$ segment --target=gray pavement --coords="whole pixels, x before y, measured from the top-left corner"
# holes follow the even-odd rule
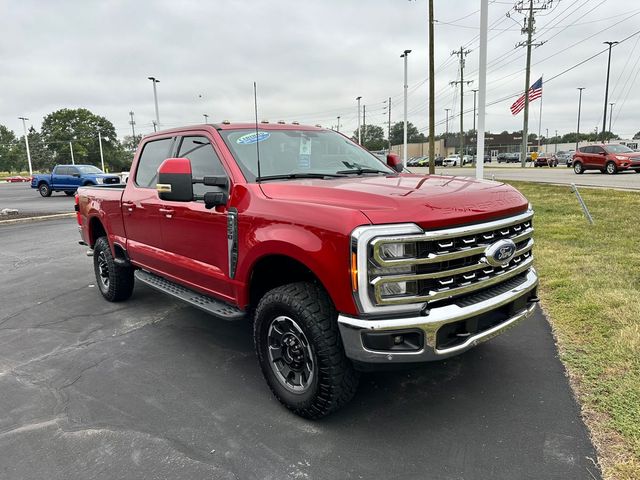
[[[54,192],[51,197],[45,198],[41,197],[37,190],[30,188],[30,183],[0,183],[0,210],[7,208],[12,208],[17,209],[22,213],[41,213],[45,214],[74,212],[74,198],[66,196],[63,192]]]
[[[529,321],[459,357],[398,372],[363,374],[359,393],[347,407],[322,421],[310,422],[288,413],[272,396],[261,375],[252,347],[249,323],[219,321],[139,284],[128,302],[114,304],[104,301],[95,287],[91,261],[80,246],[74,218],[0,227],[0,479],[27,479],[280,479],[600,479],[595,455],[557,354],[548,324],[540,312]]]
[[[544,183],[563,184],[569,185],[573,183],[579,186],[589,186],[621,189],[640,190],[640,175],[633,172],[621,172],[615,175],[608,175],[595,171],[589,171],[579,175],[575,174],[572,169],[563,165],[555,168],[540,168],[528,167],[523,169],[514,164],[502,165],[498,167],[491,167],[486,163],[483,176],[487,179],[506,180],[515,180]],[[436,167],[436,174],[448,175],[475,176],[475,168],[450,168]],[[420,168],[410,167],[411,172],[424,174],[428,173],[428,168]]]

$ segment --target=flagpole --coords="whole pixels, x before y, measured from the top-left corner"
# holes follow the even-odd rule
[[[540,154],[541,138],[541,133],[542,113],[542,105],[543,97],[541,94],[540,101],[539,122],[538,141],[538,145],[537,149],[539,155]],[[542,80],[541,84],[541,88],[543,88],[544,83]],[[543,77],[544,76],[541,76],[541,81]]]

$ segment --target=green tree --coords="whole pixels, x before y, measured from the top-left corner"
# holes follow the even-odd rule
[[[384,149],[387,147],[387,143],[384,137],[384,132],[383,128],[375,125],[363,125],[360,127],[361,131],[362,146],[369,150],[375,151]],[[358,129],[353,133],[353,137],[357,142],[358,136]]]
[[[26,154],[22,158],[20,154],[19,142],[14,133],[3,125],[0,125],[0,171],[10,172],[23,170],[23,165],[26,170],[27,162]]]
[[[638,131],[633,137],[634,140],[639,139],[640,139],[640,131]]]
[[[121,170],[127,166],[127,158],[123,147],[118,141],[114,126],[109,120],[86,109],[81,108],[77,109],[63,109],[53,112],[45,117],[42,126],[42,135],[47,149],[52,153],[55,163],[71,163],[71,156],[69,142],[72,142],[75,162],[101,166],[98,136],[98,129],[101,134],[105,165],[108,170],[115,171]]]
[[[404,141],[403,137],[404,127],[404,122],[398,122],[391,126],[390,136],[392,145],[401,145]],[[426,137],[421,133],[418,130],[411,122],[407,122],[407,143],[418,143],[426,141]]]

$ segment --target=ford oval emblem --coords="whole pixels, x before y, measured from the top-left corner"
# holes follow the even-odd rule
[[[496,267],[502,266],[506,264],[514,257],[516,250],[516,245],[511,239],[502,239],[492,244],[485,249],[485,254],[486,262],[490,265]]]

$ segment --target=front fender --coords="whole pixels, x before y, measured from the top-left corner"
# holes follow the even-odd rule
[[[357,314],[351,291],[349,272],[349,238],[341,234],[307,226],[278,223],[258,228],[248,235],[240,233],[240,238],[250,239],[250,243],[241,246],[239,253],[240,260],[238,264],[237,277],[241,289],[238,293],[239,305],[249,304],[249,292],[251,273],[258,261],[268,256],[279,255],[291,258],[306,266],[316,276],[328,293],[338,311],[351,314]]]

